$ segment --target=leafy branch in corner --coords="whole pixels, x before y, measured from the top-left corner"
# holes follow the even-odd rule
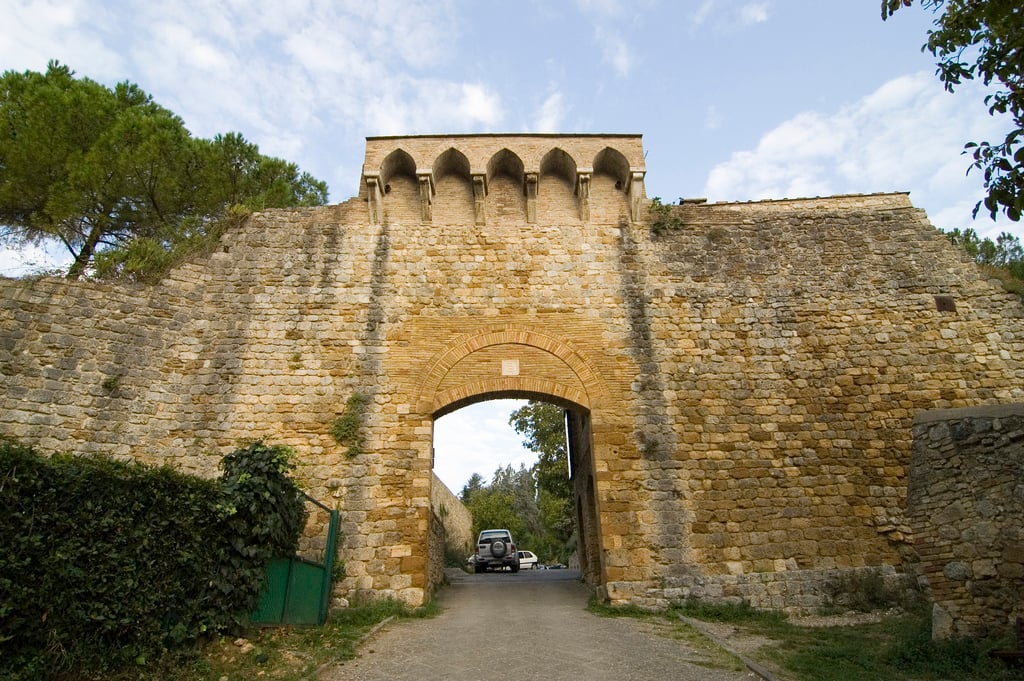
[[[1000,211],[1013,221],[1019,221],[1024,213],[1024,50],[1020,49],[1024,32],[1024,13],[1016,0],[918,0],[921,7],[934,13],[933,29],[927,31],[927,41],[921,48],[936,57],[937,75],[947,91],[952,92],[966,81],[977,80],[992,91],[983,98],[989,113],[1004,120],[1009,130],[1001,142],[968,142],[963,152],[973,159],[970,168],[981,171],[987,196],[974,207],[974,217],[983,209],[995,220]],[[887,19],[902,8],[912,6],[915,0],[882,0],[882,19]]]

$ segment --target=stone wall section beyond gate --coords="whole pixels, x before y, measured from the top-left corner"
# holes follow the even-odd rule
[[[475,537],[472,531],[472,517],[469,510],[455,494],[435,475],[432,480],[431,493],[431,507],[443,525],[446,544],[453,549],[459,550],[467,557],[475,552]]]
[[[998,636],[1012,631],[1017,617],[1024,617],[1024,404],[930,411],[915,416],[913,428],[914,441],[908,488],[908,516],[921,562],[921,570],[933,599],[933,638]]]
[[[303,488],[342,511],[340,560],[347,566],[338,596],[391,596],[419,604],[432,589],[430,539],[434,418],[475,401],[509,396],[546,399],[570,409],[587,441],[574,475],[594,584],[610,602],[657,606],[687,596],[746,599],[756,606],[809,608],[821,603],[822,583],[845,570],[901,571],[915,555],[905,511],[914,416],[923,411],[1024,401],[1024,306],[953,247],[901,193],[672,206],[680,226],[658,237],[650,230],[642,143],[639,135],[466,135],[369,138],[357,197],[335,206],[259,212],[223,238],[217,251],[178,267],[155,287],[54,279],[0,280],[0,432],[47,450],[104,451],[213,476],[223,454],[254,438],[295,448]],[[328,432],[356,393],[366,400],[364,449],[352,456]]]

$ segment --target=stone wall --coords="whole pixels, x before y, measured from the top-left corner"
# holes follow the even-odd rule
[[[444,557],[447,538],[442,518],[437,515],[432,507],[430,513],[430,522],[427,540],[429,554],[427,564],[428,573],[427,578],[427,594],[430,594],[444,583]]]
[[[1016,617],[1024,616],[1024,404],[924,412],[914,417],[914,439],[908,490],[908,516],[914,535],[914,543],[921,560],[921,569],[933,599],[933,637],[998,635],[1012,631]]]
[[[648,229],[640,136],[479,136],[370,138],[358,197],[336,206],[258,213],[223,238],[217,251],[184,264],[154,287],[89,282],[0,280],[0,431],[51,450],[109,451],[212,476],[222,455],[257,437],[293,447],[300,457],[299,479],[306,491],[340,509],[346,574],[337,595],[392,596],[419,604],[431,589],[433,419],[476,400],[511,396],[551,400],[573,413],[573,475],[582,530],[581,568],[608,601],[655,605],[692,594],[724,597],[737,584],[753,603],[810,606],[813,587],[765,586],[821,583],[819,576],[874,567],[900,571],[913,553],[905,512],[912,418],[920,411],[1024,401],[1024,304],[982,275],[901,193],[673,207],[681,226],[659,237]],[[366,398],[365,450],[352,456],[329,433],[355,392]]]
[[[444,528],[445,544],[453,550],[462,552],[465,559],[474,553],[475,536],[473,536],[472,517],[468,509],[456,495],[435,475],[432,480],[430,495],[432,509]]]
[[[716,205],[686,205],[675,210],[684,225],[668,236],[648,241],[636,232],[634,250],[645,265],[626,279],[632,344],[642,370],[633,388],[647,414],[666,414],[668,418],[640,420],[633,426],[644,471],[634,485],[612,494],[624,501],[638,498],[637,490],[650,490],[643,518],[664,536],[646,538],[645,546],[664,545],[663,556],[686,556],[661,568],[662,588],[638,595],[632,585],[620,587],[627,600],[665,604],[658,596],[727,592],[735,581],[807,583],[802,595],[820,593],[819,570],[847,570],[883,565],[900,566],[914,557],[904,513],[911,419],[919,410],[1020,399],[1023,340],[1021,301],[983,280],[900,195]],[[956,311],[939,311],[939,297],[952,298]],[[766,586],[754,603],[777,603]],[[790,602],[808,605],[810,601],[787,587]]]

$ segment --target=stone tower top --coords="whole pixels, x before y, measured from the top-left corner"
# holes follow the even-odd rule
[[[560,176],[573,186],[584,210],[592,176],[597,173],[613,176],[617,186],[630,197],[631,217],[637,220],[641,199],[645,196],[644,183],[645,168],[641,134],[468,134],[464,135],[428,135],[381,137],[368,137],[359,196],[368,202],[371,224],[381,220],[381,200],[396,177],[413,178],[419,185],[423,220],[429,220],[436,182],[446,175],[457,175],[472,184],[474,196],[479,204],[486,197],[489,183],[497,176],[507,176],[521,184],[529,206],[535,201],[539,177],[550,173]],[[482,212],[478,211],[477,220],[482,221]]]

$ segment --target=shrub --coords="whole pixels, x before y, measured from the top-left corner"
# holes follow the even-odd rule
[[[363,421],[367,403],[367,398],[360,393],[354,393],[347,399],[344,411],[331,425],[330,432],[334,440],[339,444],[347,447],[346,456],[352,458],[362,453],[365,443],[362,431]]]
[[[47,459],[30,448],[5,440],[0,444],[0,569],[0,677],[15,679],[45,679],[72,668],[84,677],[128,664],[143,664],[168,648],[195,640],[204,634],[231,627],[255,607],[264,577],[265,563],[272,557],[293,552],[304,516],[300,492],[286,476],[287,450],[257,443],[226,458],[222,480],[201,480],[172,470],[116,461],[110,458],[61,454]]]
[[[649,228],[652,234],[656,236],[660,236],[679,229],[683,226],[683,221],[675,212],[670,204],[664,204],[660,197],[653,197],[649,205]]]

